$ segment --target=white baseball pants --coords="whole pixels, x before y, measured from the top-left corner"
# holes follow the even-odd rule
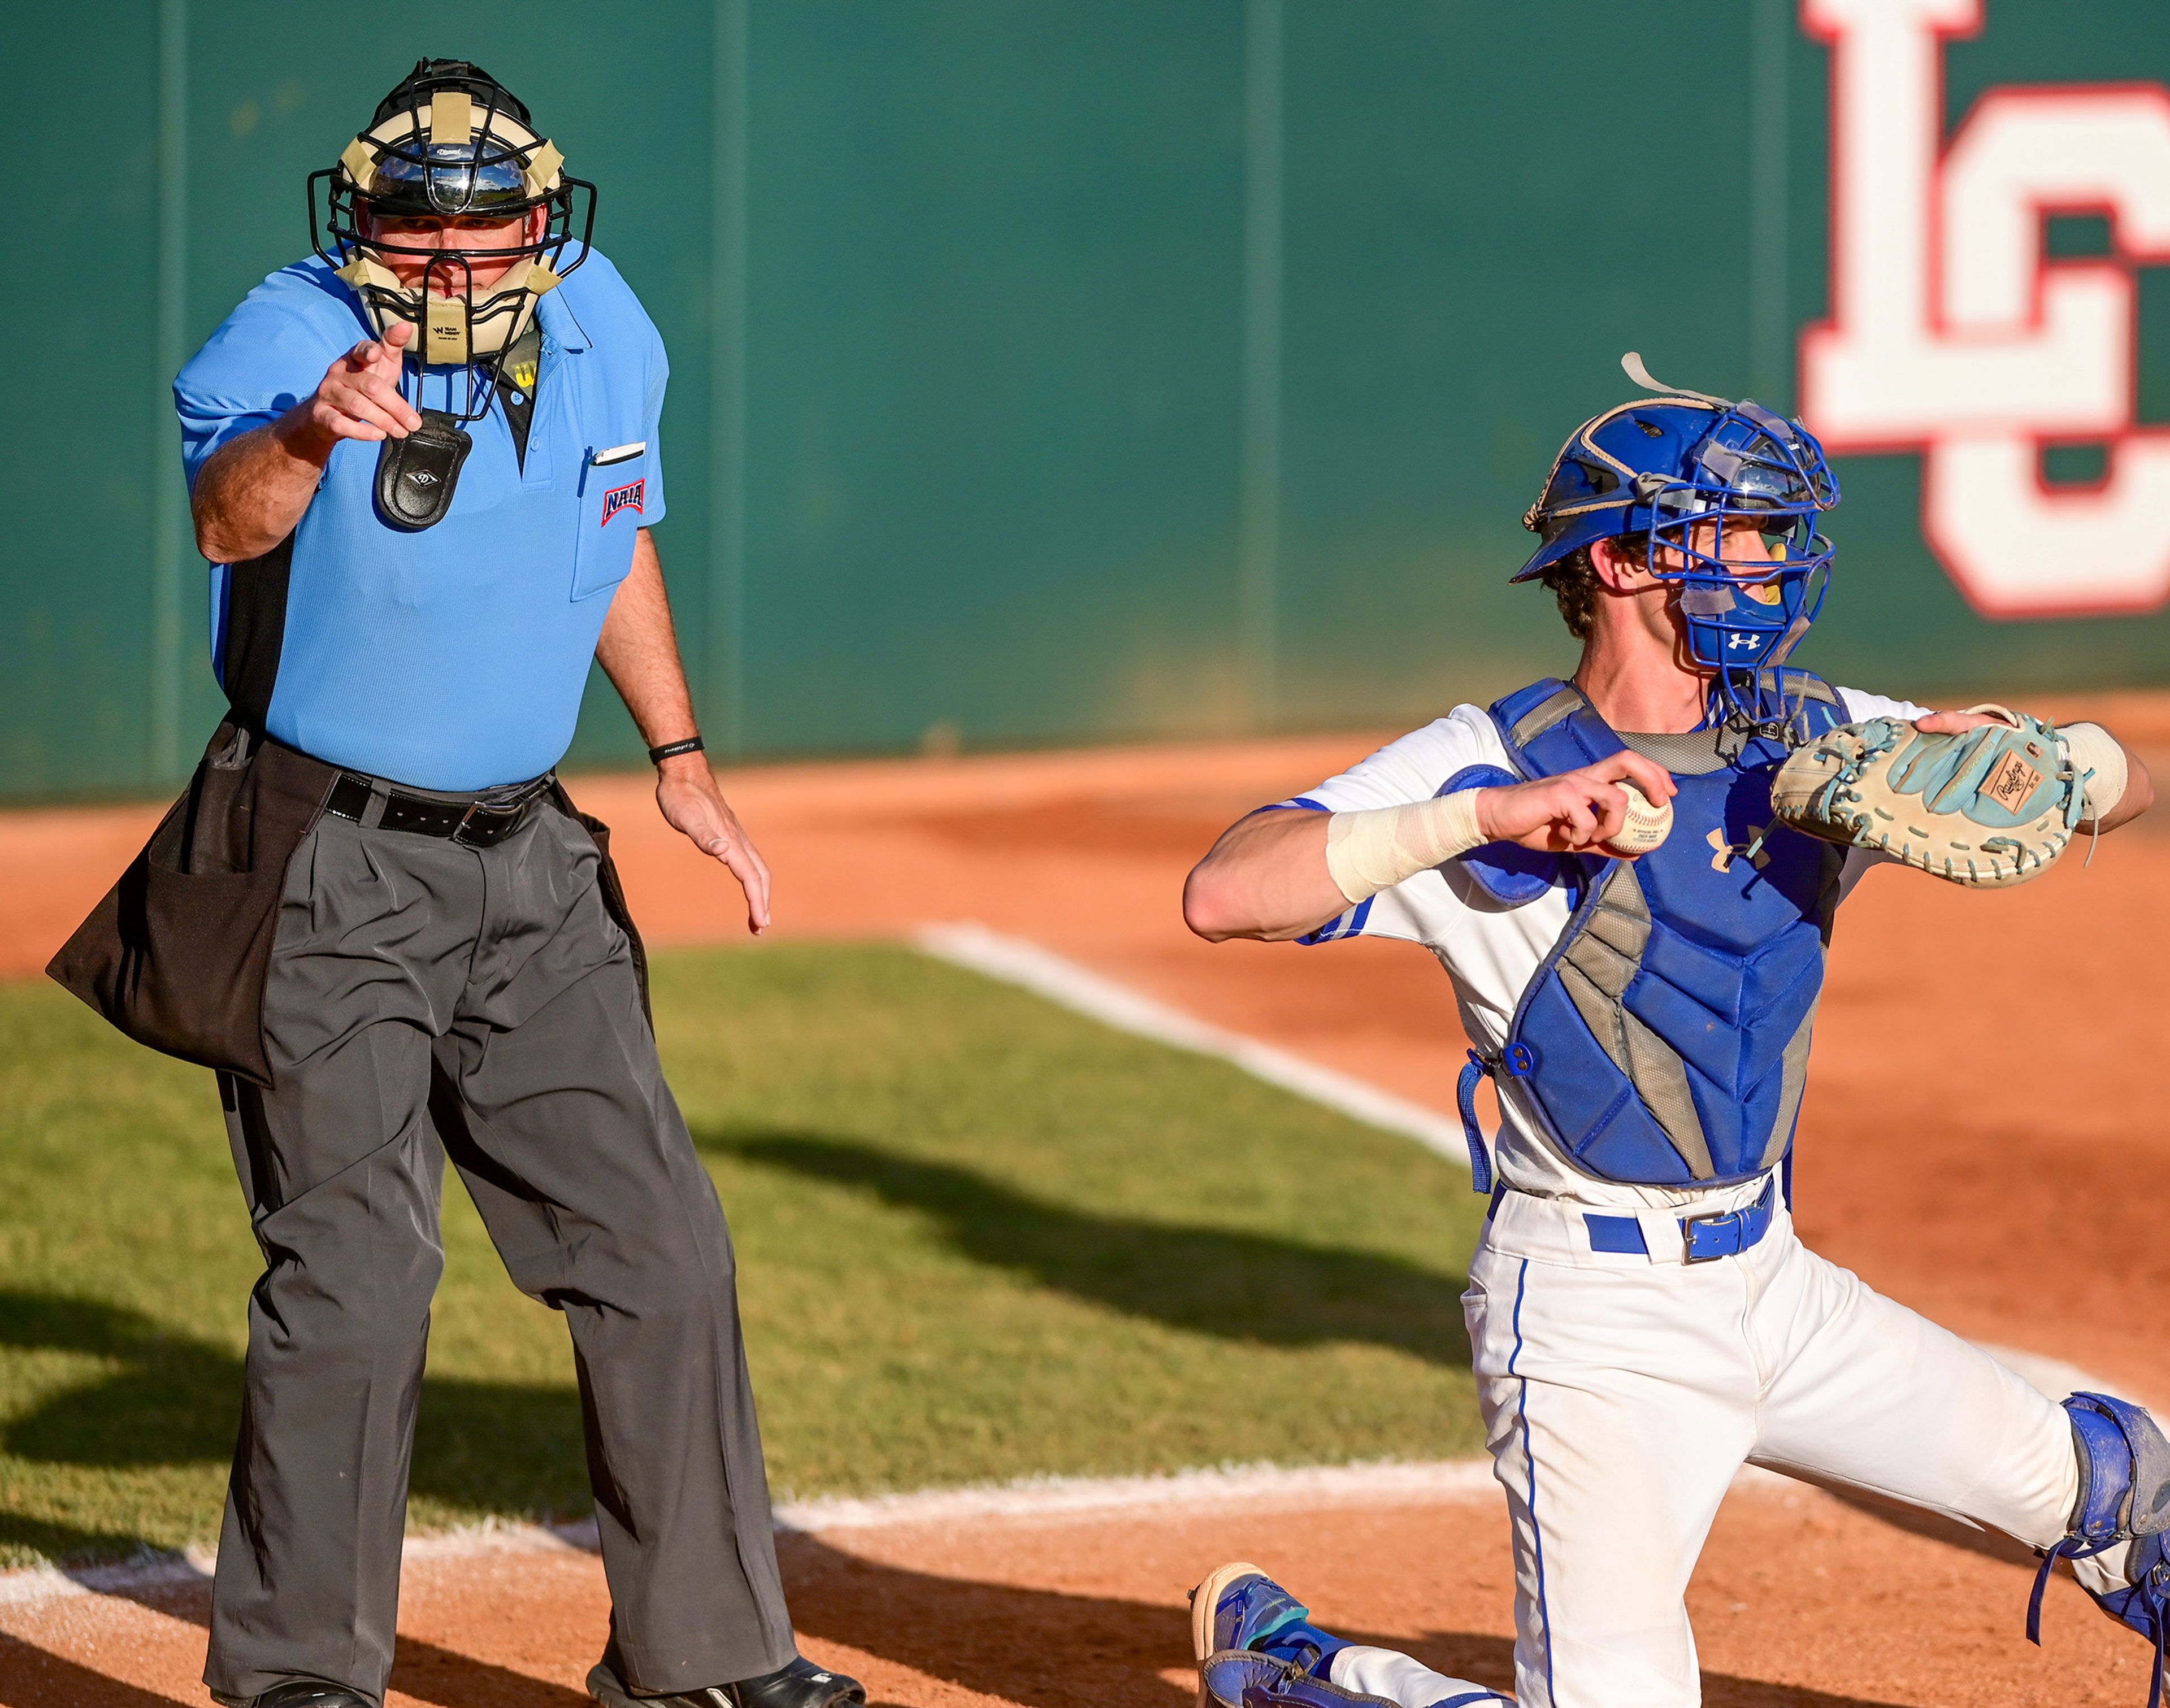
[[[1516,1570],[1516,1698],[1521,1708],[1695,1708],[1701,1684],[1684,1590],[1721,1500],[1744,1461],[1890,1497],[2046,1546],[2063,1535],[2077,1490],[2074,1445],[2064,1410],[1984,1353],[1873,1290],[1800,1244],[1782,1203],[1763,1241],[1736,1257],[1686,1264],[1678,1224],[1660,1213],[1640,1216],[1651,1256],[1593,1252],[1583,1211],[1560,1201],[1510,1193],[1501,1199],[1475,1258],[1464,1302],[1489,1444],[1510,1508]],[[1334,1682],[1420,1708],[1467,1688],[1382,1650],[1337,1655]],[[2077,1569],[2098,1590],[2123,1583],[2123,1546]],[[1762,1180],[1712,1198],[1713,1211],[1746,1206],[1761,1195]]]

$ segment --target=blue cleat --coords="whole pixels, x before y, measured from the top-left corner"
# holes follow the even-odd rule
[[[1239,1561],[1217,1567],[1191,1593],[1194,1654],[1201,1669],[1200,1708],[1212,1708],[1213,1691],[1203,1680],[1207,1663],[1219,1657],[1247,1653],[1285,1668],[1294,1675],[1324,1683],[1336,1701],[1366,1700],[1330,1684],[1330,1660],[1347,1643],[1310,1624],[1309,1610],[1254,1565]],[[1254,1669],[1241,1670],[1250,1679]]]
[[[1253,1650],[1231,1650],[1202,1658],[1200,1665],[1200,1708],[1399,1708],[1384,1699],[1350,1691],[1296,1666]]]
[[[1237,1561],[1215,1569],[1191,1593],[1195,1659],[1202,1664],[1211,1655],[1228,1651],[1261,1649],[1287,1627],[1308,1623],[1309,1610],[1253,1564]]]
[[[1333,1682],[1333,1657],[1351,1645],[1311,1624],[1309,1609],[1252,1563],[1232,1562],[1216,1569],[1191,1593],[1194,1652],[1200,1671],[1199,1708],[1403,1708],[1389,1699],[1360,1692]],[[1489,1690],[1439,1678],[1453,1693],[1430,1705],[1430,1708],[1513,1708],[1512,1700]],[[1406,1663],[1418,1675],[1427,1673],[1418,1663]]]

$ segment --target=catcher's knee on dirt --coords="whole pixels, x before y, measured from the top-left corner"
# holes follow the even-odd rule
[[[2078,1476],[2077,1492],[2066,1537],[2046,1551],[2030,1596],[2027,1635],[2038,1644],[2042,1599],[2049,1576],[2059,1560],[2092,1561],[2129,1542],[2121,1576],[2125,1581],[2100,1589],[2082,1583],[2104,1611],[2151,1640],[2157,1652],[2148,1708],[2161,1702],[2165,1640],[2170,1640],[2170,1441],[2142,1406],[2098,1392],[2075,1392],[2063,1401],[2073,1433]]]

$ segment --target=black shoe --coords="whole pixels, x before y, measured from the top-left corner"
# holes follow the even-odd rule
[[[853,1679],[819,1668],[801,1657],[795,1657],[783,1668],[766,1675],[674,1695],[659,1696],[633,1694],[607,1659],[592,1668],[585,1683],[591,1696],[607,1708],[840,1708],[844,1703],[863,1704],[867,1699],[863,1686]],[[327,1708],[345,1708],[345,1704],[333,1704]]]
[[[373,1700],[343,1685],[313,1679],[291,1679],[252,1698],[240,1699],[214,1695],[214,1700],[237,1708],[377,1708]]]

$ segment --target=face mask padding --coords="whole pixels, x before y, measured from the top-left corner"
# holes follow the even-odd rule
[[[453,375],[443,412],[455,423],[475,419],[488,408],[494,364],[532,325],[538,302],[585,259],[593,219],[594,187],[564,174],[562,152],[529,127],[526,109],[485,74],[462,63],[429,61],[380,106],[376,121],[346,146],[337,165],[311,176],[312,227],[318,252],[355,293],[368,325],[380,336],[402,321],[415,330],[405,354],[424,371],[468,369],[464,407]],[[541,230],[522,229],[519,242],[503,251],[462,250],[457,230],[447,232],[443,250],[407,243],[378,222],[404,219],[535,221],[539,209]],[[501,275],[484,285],[469,270],[488,262],[505,268]],[[589,196],[585,227],[574,225],[575,191]],[[328,184],[329,204],[320,220],[314,195],[319,179]]]

